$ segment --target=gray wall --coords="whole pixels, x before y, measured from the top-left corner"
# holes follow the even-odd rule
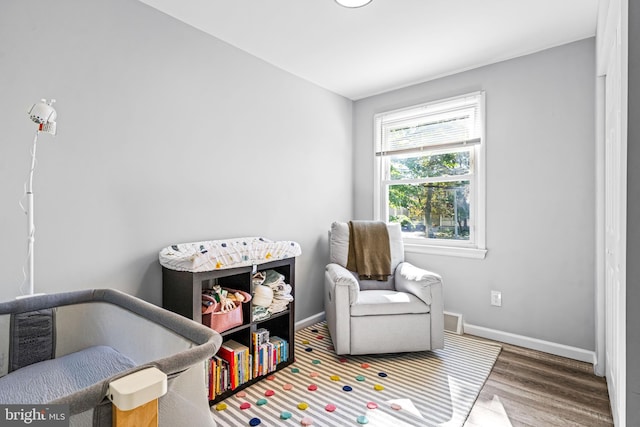
[[[40,136],[34,189],[36,200],[36,291],[50,293],[84,288],[111,287],[136,295],[159,305],[161,301],[161,271],[157,258],[159,249],[174,243],[259,235],[278,240],[297,240],[304,250],[297,263],[297,319],[322,312],[321,282],[327,257],[326,233],[332,219],[352,216],[352,102],[287,73],[134,0],[20,0],[0,3],[0,251],[0,301],[19,296],[26,251],[26,218],[18,205],[27,178],[34,127],[25,110],[40,98],[58,98],[58,137]]]
[[[636,223],[640,215],[640,41],[640,3],[632,1],[628,1],[628,95],[627,176],[627,242],[626,265],[626,358],[627,362],[626,393],[626,426],[640,426],[640,356],[640,312],[637,307],[640,302],[640,241],[640,230]]]
[[[414,254],[406,257],[417,265],[442,273],[445,286],[445,309],[463,314],[467,323],[589,350],[594,350],[594,318],[595,142],[594,123],[595,47],[594,38],[581,41],[361,100],[355,103],[354,122],[355,218],[365,219],[373,217],[372,189],[373,185],[373,115],[380,112],[479,90],[486,90],[487,203],[487,257],[483,260]],[[491,289],[502,291],[503,305],[499,308],[490,306]]]

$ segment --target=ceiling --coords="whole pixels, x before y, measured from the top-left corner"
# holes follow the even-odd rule
[[[353,9],[343,8],[331,0],[139,0],[161,11],[291,73],[341,95],[354,100],[465,70],[535,52],[595,35],[598,0],[375,0],[365,7]]]

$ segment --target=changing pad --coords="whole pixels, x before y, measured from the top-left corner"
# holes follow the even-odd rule
[[[261,237],[238,238],[178,244],[167,247],[161,250],[159,254],[159,261],[162,266],[172,270],[192,272],[200,272],[254,265],[287,258],[295,257],[301,255],[301,249],[298,243],[291,241],[274,241]]]

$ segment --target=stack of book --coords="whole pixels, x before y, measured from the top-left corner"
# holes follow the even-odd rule
[[[208,388],[209,400],[214,400],[226,391],[233,390],[252,379],[275,371],[279,363],[287,361],[288,355],[288,342],[276,336],[271,337],[267,329],[261,328],[252,333],[252,349],[234,340],[228,340],[223,342],[215,357],[209,360],[207,367]]]
[[[253,361],[253,376],[255,377],[267,374],[276,370],[278,364],[287,360],[288,350],[288,345],[287,341],[276,336],[270,337],[267,329],[261,328],[252,333]]]
[[[219,364],[221,374],[217,376],[216,371],[212,369],[213,376],[210,379],[210,396],[212,392],[213,387],[213,393],[217,395],[227,390],[232,390],[252,379],[251,371],[252,361],[252,356],[248,347],[241,344],[233,340],[223,342],[216,356],[212,359],[212,363],[216,368]],[[229,374],[225,375],[225,370]],[[220,393],[215,391],[220,389]]]
[[[209,361],[206,374],[208,379],[208,392],[209,400],[214,400],[217,396],[232,388],[231,387],[229,364],[227,361],[216,355],[211,359]]]

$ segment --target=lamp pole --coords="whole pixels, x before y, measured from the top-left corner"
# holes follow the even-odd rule
[[[32,158],[26,192],[27,202],[27,208],[28,244],[28,280],[29,286],[28,291],[28,295],[33,295],[35,287],[34,284],[34,248],[35,236],[34,213],[33,177],[35,168],[36,154],[37,140],[39,128],[35,133],[32,150]]]
[[[55,136],[56,132],[56,121],[57,114],[52,105],[55,101],[54,99],[48,101],[42,98],[41,102],[34,104],[28,112],[29,116],[34,123],[39,124],[35,133],[31,155],[31,165],[27,182],[26,189],[27,207],[25,212],[27,216],[28,238],[27,264],[28,276],[28,296],[33,295],[35,291],[34,270],[34,247],[35,240],[34,207],[33,179],[36,162],[36,152],[38,136],[40,132],[45,132]]]

